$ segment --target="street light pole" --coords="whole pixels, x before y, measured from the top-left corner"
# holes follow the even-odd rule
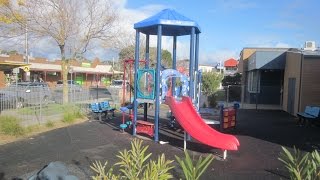
[[[28,25],[26,20],[25,29],[25,63],[28,64],[29,64],[28,48]],[[25,72],[25,79],[26,81],[30,81],[30,72]]]

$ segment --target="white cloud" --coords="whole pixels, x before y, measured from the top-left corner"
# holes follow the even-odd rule
[[[226,60],[230,58],[238,59],[239,57],[239,52],[235,50],[227,49],[217,49],[213,51],[201,54],[200,55],[200,63],[208,65],[213,65],[220,62],[224,62]]]
[[[123,37],[124,43],[130,43],[134,42],[135,36],[135,31],[133,27],[134,23],[138,22],[155,14],[163,9],[168,8],[173,8],[168,6],[156,4],[152,4],[134,9],[126,8],[127,0],[112,0],[118,8],[119,17],[119,21],[115,30],[113,31],[118,31],[119,37]],[[48,38],[45,38],[36,40],[30,39],[29,43],[30,47],[29,52],[31,53],[36,57],[46,57],[51,60],[60,59],[60,52],[58,47],[56,43]],[[216,62],[223,61],[231,57],[237,57],[238,52],[230,50],[224,49],[218,49],[213,51],[207,52],[202,51],[200,47],[199,53],[200,63],[203,64],[213,64]],[[86,54],[86,57],[90,59],[97,57],[103,60],[110,59],[113,57],[117,57],[117,53],[109,50],[102,46],[100,42],[93,42],[90,48]],[[189,59],[190,53],[190,36],[184,36],[182,37],[178,37],[177,46],[177,60],[185,59]],[[162,48],[172,52],[173,38],[171,37],[162,37]],[[157,43],[156,36],[151,36],[150,41],[150,45],[155,48]],[[23,53],[24,46],[23,42],[22,42],[15,46]],[[248,4],[242,4],[241,8],[252,6]],[[228,3],[232,3],[229,0],[225,7],[229,6]]]

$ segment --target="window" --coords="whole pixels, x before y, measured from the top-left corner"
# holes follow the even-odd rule
[[[251,93],[259,93],[260,91],[260,72],[257,70],[253,71],[250,71],[248,74],[248,85],[247,83],[248,91]]]

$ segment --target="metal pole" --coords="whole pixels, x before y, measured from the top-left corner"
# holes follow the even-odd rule
[[[145,62],[146,60],[145,65],[145,69],[148,69],[149,67],[149,43],[150,39],[149,35],[146,35],[146,52],[145,56],[146,58]],[[147,121],[148,107],[148,103],[144,103],[144,120]],[[147,78],[146,79],[147,81]]]
[[[191,33],[190,46],[190,54],[189,71],[189,97],[193,100],[194,82],[193,78],[194,70],[194,49],[195,45],[194,41],[195,33],[195,27],[192,27]]]
[[[135,50],[135,61],[134,68],[135,72],[134,77],[134,101],[133,103],[134,107],[134,111],[133,125],[133,136],[136,136],[136,130],[137,112],[137,91],[138,87],[137,84],[138,79],[138,75],[137,70],[138,72],[139,58],[140,60],[139,55],[140,50],[139,47],[140,33],[137,29],[136,31],[136,35]]]
[[[25,63],[29,64],[28,48],[28,25],[26,20],[25,29]],[[30,72],[25,72],[25,79],[26,81],[30,81]]]
[[[96,98],[98,101],[98,73],[96,76]]]
[[[157,42],[157,58],[156,75],[156,79],[155,83],[156,87],[156,92],[155,113],[155,134],[154,139],[157,143],[159,140],[159,119],[160,101],[159,97],[160,93],[160,70],[161,66],[160,65],[162,57],[161,56],[161,50],[162,40],[161,42],[162,34],[162,26],[160,25],[158,25]]]
[[[173,58],[172,69],[177,69],[176,64],[176,50],[177,36],[174,36],[173,39],[173,56],[172,54]],[[172,96],[176,95],[175,94],[175,85],[176,79],[174,76],[172,79]]]
[[[199,54],[199,33],[196,34],[195,51],[195,59],[194,76],[194,102],[196,103],[198,111],[199,109],[199,107],[197,101],[198,103],[198,98],[200,98],[197,86],[198,86],[199,82],[198,73],[199,60],[198,62]]]

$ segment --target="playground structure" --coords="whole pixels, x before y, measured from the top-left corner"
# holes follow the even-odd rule
[[[186,141],[187,133],[197,140],[212,147],[224,150],[237,150],[240,144],[236,137],[218,132],[206,124],[198,113],[201,83],[201,73],[199,70],[199,40],[200,28],[196,22],[191,20],[171,9],[165,9],[159,13],[133,25],[136,31],[135,55],[134,66],[134,91],[132,128],[134,136],[141,131],[140,124],[150,126],[147,133],[157,142],[159,142],[159,118],[160,104],[164,103],[169,106],[174,116],[185,131],[185,143],[184,148],[186,148]],[[177,71],[176,61],[177,51],[177,37],[186,35],[190,35],[190,52],[189,75],[188,77]],[[161,58],[162,36],[171,36],[173,40],[172,56],[173,61],[171,69],[161,70]],[[137,111],[139,103],[144,103],[144,116],[147,111],[146,103],[153,103],[155,108],[154,123],[138,120],[138,115]],[[149,53],[150,35],[157,35],[157,57],[155,70],[149,68]],[[140,33],[146,34],[145,61],[146,61],[144,69],[139,69],[140,39]],[[176,87],[176,78],[180,78],[181,84],[178,91]],[[176,98],[179,93],[180,98]]]
[[[135,62],[133,59],[128,59],[124,61],[123,89],[122,96],[122,103],[123,107],[119,109],[122,111],[122,124],[120,124],[120,128],[123,132],[127,127],[131,127],[134,116],[132,112],[133,105],[132,98],[132,92],[131,85],[133,84],[132,79],[132,69]],[[138,97],[146,99],[154,99],[154,70],[146,69],[139,69],[138,74],[138,81],[135,82],[138,83]],[[144,116],[143,120],[137,120],[136,125],[136,131],[139,133],[143,133],[148,135],[152,137],[154,136],[154,124],[147,121],[147,114],[148,108],[147,103],[139,103],[139,105],[143,105],[144,109]],[[139,60],[138,63],[146,66],[147,64],[145,60]],[[127,98],[126,97],[129,92],[129,104],[125,107]],[[129,81],[128,84],[125,82]],[[128,78],[125,76],[128,75]],[[128,120],[125,118],[128,117]]]

